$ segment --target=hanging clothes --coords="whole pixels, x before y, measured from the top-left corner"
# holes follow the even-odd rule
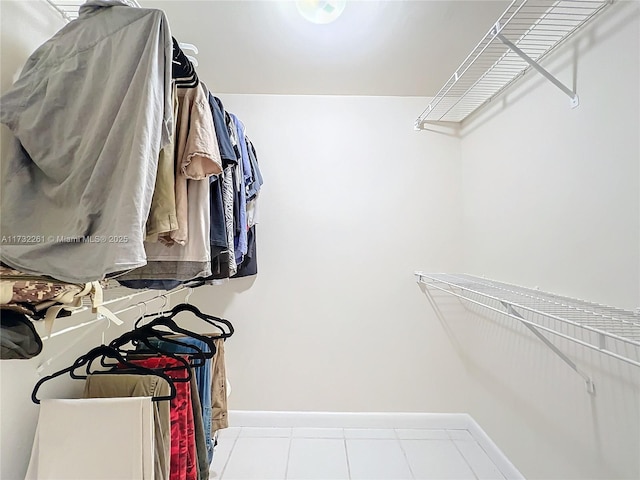
[[[248,230],[248,244],[247,253],[244,257],[243,263],[241,264],[233,278],[238,278],[257,275],[257,253],[256,230],[255,224]]]
[[[177,393],[175,398],[170,401],[171,434],[170,475],[171,480],[197,480],[197,462],[195,446],[195,436],[193,414],[191,403],[190,382],[179,381],[174,383]],[[187,373],[176,360],[165,357],[152,357],[147,359],[137,360],[131,359],[132,363],[152,369],[165,368],[175,368],[175,370],[170,370],[166,372],[172,379],[183,380],[187,378]]]
[[[250,161],[251,172],[250,183],[248,186],[248,197],[250,201],[256,199],[264,182],[259,166],[255,147],[248,137],[245,137],[247,144],[247,151]]]
[[[202,413],[202,407],[196,381],[196,376],[192,374],[190,382],[191,404],[194,421],[194,436],[198,469],[197,476],[198,480],[209,480],[209,465],[206,440],[205,429]]]
[[[83,398],[109,398],[169,396],[170,387],[167,382],[158,377],[148,375],[102,374],[88,375],[86,379]],[[171,449],[170,406],[168,401],[153,402],[154,426],[154,480],[170,480],[170,455]]]
[[[227,383],[224,341],[223,339],[215,339],[216,353],[212,360],[212,386],[211,390],[212,410],[212,435],[217,431],[223,429],[228,428],[228,424]]]
[[[3,244],[0,259],[5,263],[24,272],[47,275],[66,282],[84,283],[102,279],[106,275],[142,266],[146,263],[143,237],[154,189],[159,152],[170,140],[173,119],[170,82],[172,50],[169,26],[162,10],[133,8],[124,0],[93,0],[81,5],[78,19],[68,24],[30,56],[17,81],[0,100],[0,121],[7,125],[17,140],[8,145],[3,177],[10,179],[2,184],[2,214],[0,228],[5,236],[32,239],[29,243]]]
[[[233,206],[232,183],[225,184],[225,176],[230,174],[228,167],[237,164],[237,157],[231,141],[225,118],[226,114],[221,100],[209,93],[209,105],[212,113],[219,149],[224,170],[221,178],[212,179],[210,193],[212,205],[211,237],[212,247],[212,279],[219,279],[228,278],[232,275],[230,268],[236,271],[233,243]],[[225,188],[230,189],[231,195],[225,195]],[[233,266],[229,264],[230,257],[234,258]],[[214,255],[217,249],[218,254]]]
[[[219,350],[219,346],[218,340],[216,340],[216,353],[213,360],[209,359],[204,360],[203,365],[193,368],[201,410],[201,415],[205,441],[205,448],[207,463],[210,464],[213,457],[213,430],[212,397],[213,386],[215,381],[213,373],[213,363],[217,357],[225,354]],[[180,353],[187,354],[193,352],[188,346],[194,346],[203,351],[207,351],[208,347],[203,341],[193,338],[185,337],[181,337],[180,341],[183,345],[161,340],[150,339],[151,344],[163,351],[173,353]],[[146,349],[145,345],[139,344],[137,349],[142,350]]]
[[[247,195],[246,212],[247,230],[247,250],[242,262],[233,278],[237,278],[257,275],[257,250],[256,227],[258,220],[258,199],[260,190],[263,183],[262,175],[259,168],[256,151],[251,141],[245,136],[246,153],[249,161],[248,166],[250,173],[245,176]]]
[[[168,235],[161,235],[158,243],[145,242],[148,261],[147,265],[120,276],[118,280],[138,280],[169,279],[184,281],[211,275],[211,272],[209,176],[222,173],[222,166],[212,119],[207,98],[208,93],[201,84],[197,88],[178,89],[178,104],[176,147],[176,166],[175,195],[179,228]]]
[[[16,83],[0,100],[0,120],[15,134],[9,144],[2,193],[3,214],[0,223],[4,238],[17,238],[15,244],[3,242],[0,261],[26,274],[47,276],[69,283],[87,283],[113,277],[134,288],[169,288],[194,279],[206,282],[235,276],[246,257],[250,263],[255,256],[255,233],[249,234],[255,223],[256,202],[262,182],[255,151],[239,118],[226,111],[220,99],[210,93],[171,33],[163,11],[137,8],[131,0],[89,0],[79,8],[79,18],[65,26],[30,57]],[[18,312],[37,316],[39,311],[19,305],[4,305]],[[255,271],[251,264],[241,275]]]
[[[154,242],[158,240],[158,236],[164,234],[166,235],[178,229],[178,224],[176,207],[174,161],[175,151],[176,122],[174,120],[170,140],[161,151],[159,156],[155,187],[153,194],[149,215],[146,224],[146,236],[144,240]],[[172,84],[172,102],[174,118],[177,116],[178,108],[178,99],[175,84]]]
[[[209,195],[210,203],[210,237],[211,255],[212,261],[228,250],[228,245],[222,189],[223,179],[219,176],[211,176],[210,181]],[[214,270],[212,266],[212,275]]]
[[[184,245],[189,237],[189,226],[187,209],[188,203],[188,191],[187,186],[188,180],[202,180],[212,175],[221,173],[222,167],[213,120],[209,110],[207,98],[208,94],[201,84],[196,88],[178,88],[179,106],[177,118],[177,140],[178,146],[176,160],[176,201],[179,224],[179,229],[164,240],[169,244],[176,243]]]
[[[248,247],[246,211],[246,175],[245,170],[249,167],[249,163],[246,151],[246,146],[244,136],[244,125],[239,121],[235,115],[229,114],[231,120],[229,126],[232,136],[236,143],[239,153],[238,161],[235,171],[235,184],[234,188],[237,193],[237,201],[238,209],[236,235],[234,239],[235,258],[237,265],[241,264]]]
[[[212,114],[220,153],[223,165],[233,164],[237,164],[237,156],[232,144],[225,119],[225,113],[224,106],[221,100],[210,93],[209,96],[209,104]]]
[[[234,276],[237,272],[237,265],[235,253],[235,221],[236,217],[235,212],[235,206],[237,202],[235,201],[234,166],[225,166],[222,189],[226,229],[227,233],[227,243],[228,243],[226,268],[229,272],[229,276]],[[222,265],[224,265],[224,260],[221,260]],[[221,272],[226,271],[222,267]]]

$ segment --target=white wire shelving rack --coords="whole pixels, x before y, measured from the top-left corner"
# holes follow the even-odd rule
[[[415,272],[417,282],[423,284],[429,289],[433,288],[516,320],[525,326],[584,379],[589,393],[595,393],[595,387],[592,380],[559,348],[545,334],[567,340],[640,368],[640,313],[570,298],[546,292],[464,274],[451,274]]]
[[[50,5],[68,22],[70,22],[78,18],[79,14],[79,7],[87,0],[45,0]],[[196,55],[199,53],[198,49],[195,45],[188,43],[181,43],[179,45],[184,50],[189,50]],[[142,8],[140,4],[137,0],[127,0],[132,7]],[[198,59],[192,55],[186,55],[189,60],[196,66],[198,66]]]
[[[79,7],[87,0],[46,0],[66,21],[70,22],[78,17],[78,13]],[[139,2],[135,0],[128,0],[132,5],[140,8]]]
[[[437,93],[415,122],[416,130],[425,129],[425,124],[441,122],[460,123],[472,113],[493,99],[531,68],[535,69],[570,97],[570,105],[575,108],[579,103],[578,95],[542,67],[539,62],[614,0],[514,0]]]

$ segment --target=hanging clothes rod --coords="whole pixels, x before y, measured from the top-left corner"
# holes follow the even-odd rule
[[[102,302],[101,305],[108,305],[119,302],[127,300],[129,301],[138,296],[151,293],[151,290],[143,290],[115,297],[111,299]],[[91,306],[86,306],[87,305],[71,311],[71,315],[81,313],[91,308]],[[106,289],[104,292],[108,294],[113,293],[118,293],[124,289],[129,290],[122,287],[117,287],[113,289]]]
[[[78,12],[79,8],[86,0],[45,0],[50,5],[68,22],[78,18]],[[137,0],[127,0],[130,6],[136,8],[142,8]]]
[[[79,8],[86,0],[45,0],[50,5],[68,22],[70,22],[78,18],[79,14]],[[194,44],[181,42],[179,45],[183,50],[190,50],[195,56],[199,53],[198,49]],[[137,0],[128,0],[129,6],[136,8],[142,8],[140,4]],[[189,60],[196,66],[198,66],[198,60],[192,55],[186,55]]]
[[[193,290],[193,287],[180,287],[178,289],[157,295],[151,298],[111,313],[116,316],[131,310],[137,308],[141,305],[146,305],[151,302],[161,298],[167,298],[172,295],[188,290]],[[92,320],[68,327],[57,332],[53,333],[42,340],[45,341],[52,337],[54,337],[91,325],[102,321],[108,317],[99,314],[97,317]],[[131,295],[104,302],[103,305],[124,300],[130,300],[137,296],[150,293],[150,290],[138,292]],[[73,311],[72,314],[78,313],[81,311],[85,311],[90,307],[82,307],[84,308]],[[187,298],[191,293],[189,292]]]
[[[40,363],[36,370],[38,375],[55,360],[73,348],[79,343],[100,323],[108,318],[102,315],[99,315],[92,320],[72,326],[51,334],[42,340],[44,342],[53,337],[66,334],[81,328],[92,326],[94,327],[88,329],[72,342],[66,345],[65,348],[46,360]],[[133,309],[140,308],[141,305],[145,305],[145,309],[147,304],[161,298],[167,298],[172,295],[186,291],[188,291],[186,299],[187,301],[193,291],[193,287],[180,287],[178,289],[157,295],[151,298],[114,312],[113,315],[117,316]],[[149,291],[139,292],[137,294],[149,293]],[[124,297],[119,299],[121,301]]]
[[[186,291],[188,291],[187,298],[189,298],[193,289],[192,287],[181,287],[175,290],[167,292],[168,293],[158,295],[152,298],[142,302],[139,302],[135,304],[118,311],[114,312],[115,315],[119,315],[126,312],[139,307],[140,304],[145,305],[157,299],[163,298],[167,298],[172,295]]]

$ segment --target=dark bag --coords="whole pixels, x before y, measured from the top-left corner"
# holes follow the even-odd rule
[[[0,359],[28,359],[36,356],[41,353],[43,346],[42,340],[36,331],[31,319],[25,315],[12,310],[2,309],[0,312]]]

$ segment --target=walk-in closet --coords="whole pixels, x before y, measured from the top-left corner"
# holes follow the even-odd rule
[[[640,479],[640,2],[633,0],[0,0],[0,479],[6,480],[631,480]]]

